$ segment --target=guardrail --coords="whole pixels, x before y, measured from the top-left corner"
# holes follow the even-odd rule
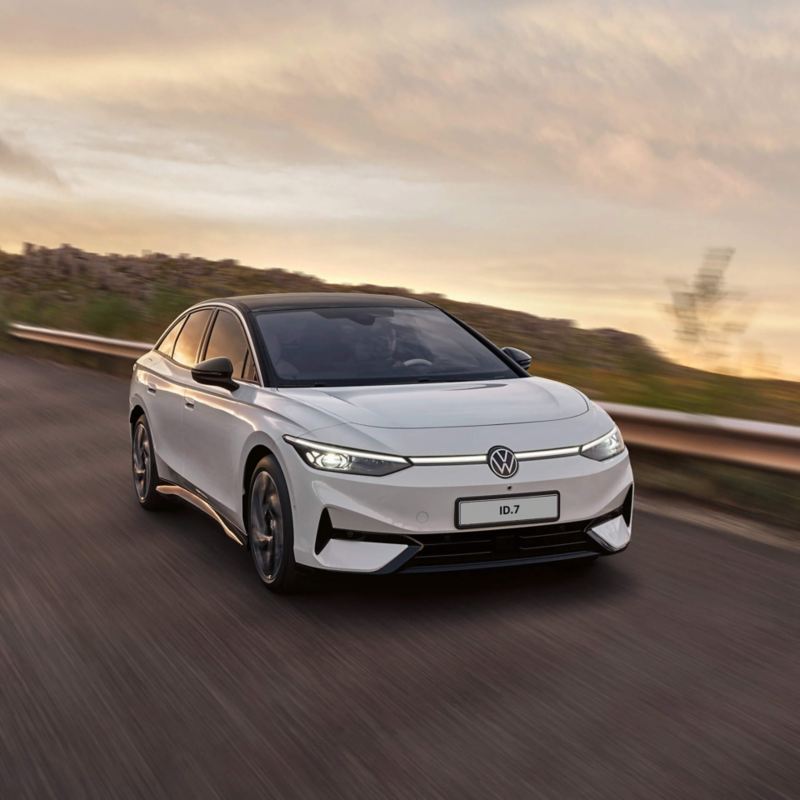
[[[49,344],[70,349],[91,352],[103,355],[128,358],[135,360],[152,348],[152,344],[147,343],[115,339],[74,332],[70,332],[19,323],[8,323],[8,334],[18,339]]]
[[[800,474],[800,427],[634,406],[614,403],[600,403],[617,422],[627,443],[633,446],[787,473]],[[152,348],[148,343],[120,340],[17,323],[9,323],[8,332],[14,338],[104,355],[134,360]]]
[[[741,419],[609,403],[600,403],[619,425],[625,441],[632,445],[653,450],[697,457],[780,472],[800,474],[800,427]]]

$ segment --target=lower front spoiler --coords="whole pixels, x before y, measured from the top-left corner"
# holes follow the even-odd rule
[[[390,571],[405,574],[413,574],[447,572],[457,572],[526,566],[574,560],[594,559],[600,556],[600,552],[586,551],[559,555],[537,556],[522,558],[498,559],[492,560],[433,565],[410,565]]]
[[[622,551],[627,547],[631,536],[632,490],[621,507],[600,517],[572,522],[472,531],[464,530],[440,534],[413,535],[373,534],[327,528],[323,533],[318,558],[327,568],[367,572],[374,574],[446,572],[519,566],[567,560],[590,559]],[[362,564],[379,551],[385,555],[372,569],[358,569],[351,558],[343,557],[346,551],[362,559]],[[332,564],[334,554],[341,556],[336,565]]]

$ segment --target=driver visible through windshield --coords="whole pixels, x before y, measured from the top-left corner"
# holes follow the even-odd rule
[[[280,386],[353,385],[503,379],[521,377],[505,361],[466,329],[437,308],[344,307],[259,311],[255,317]]]

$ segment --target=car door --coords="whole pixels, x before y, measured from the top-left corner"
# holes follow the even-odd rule
[[[161,338],[156,348],[141,358],[136,377],[139,383],[139,400],[145,408],[155,448],[159,476],[169,480],[176,467],[176,449],[179,443],[175,436],[175,420],[182,418],[183,392],[182,385],[174,383],[172,356],[176,340],[186,320],[186,316],[182,316],[171,326]]]
[[[154,445],[161,467],[165,466],[169,469],[161,477],[175,480],[182,476],[185,459],[184,414],[185,390],[191,378],[191,369],[196,363],[208,324],[213,314],[213,309],[201,309],[188,314],[180,323],[175,336],[171,329],[156,349],[159,359],[157,367],[147,373],[145,378],[149,421],[153,435]]]
[[[233,521],[238,521],[241,509],[242,486],[239,471],[241,455],[249,435],[258,425],[258,412],[253,406],[258,385],[257,370],[253,360],[251,347],[240,318],[231,310],[219,308],[213,321],[202,356],[203,360],[218,357],[228,357],[233,365],[233,376],[239,387],[234,391],[220,387],[204,385],[192,381],[185,393],[184,434],[186,455],[184,473],[187,480],[209,498]]]

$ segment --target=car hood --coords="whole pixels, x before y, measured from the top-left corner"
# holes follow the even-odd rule
[[[581,393],[566,385],[545,379],[532,377],[498,381],[331,388],[287,389],[280,392],[336,421],[374,428],[404,429],[473,427],[563,420],[585,414],[588,410],[587,401]]]

